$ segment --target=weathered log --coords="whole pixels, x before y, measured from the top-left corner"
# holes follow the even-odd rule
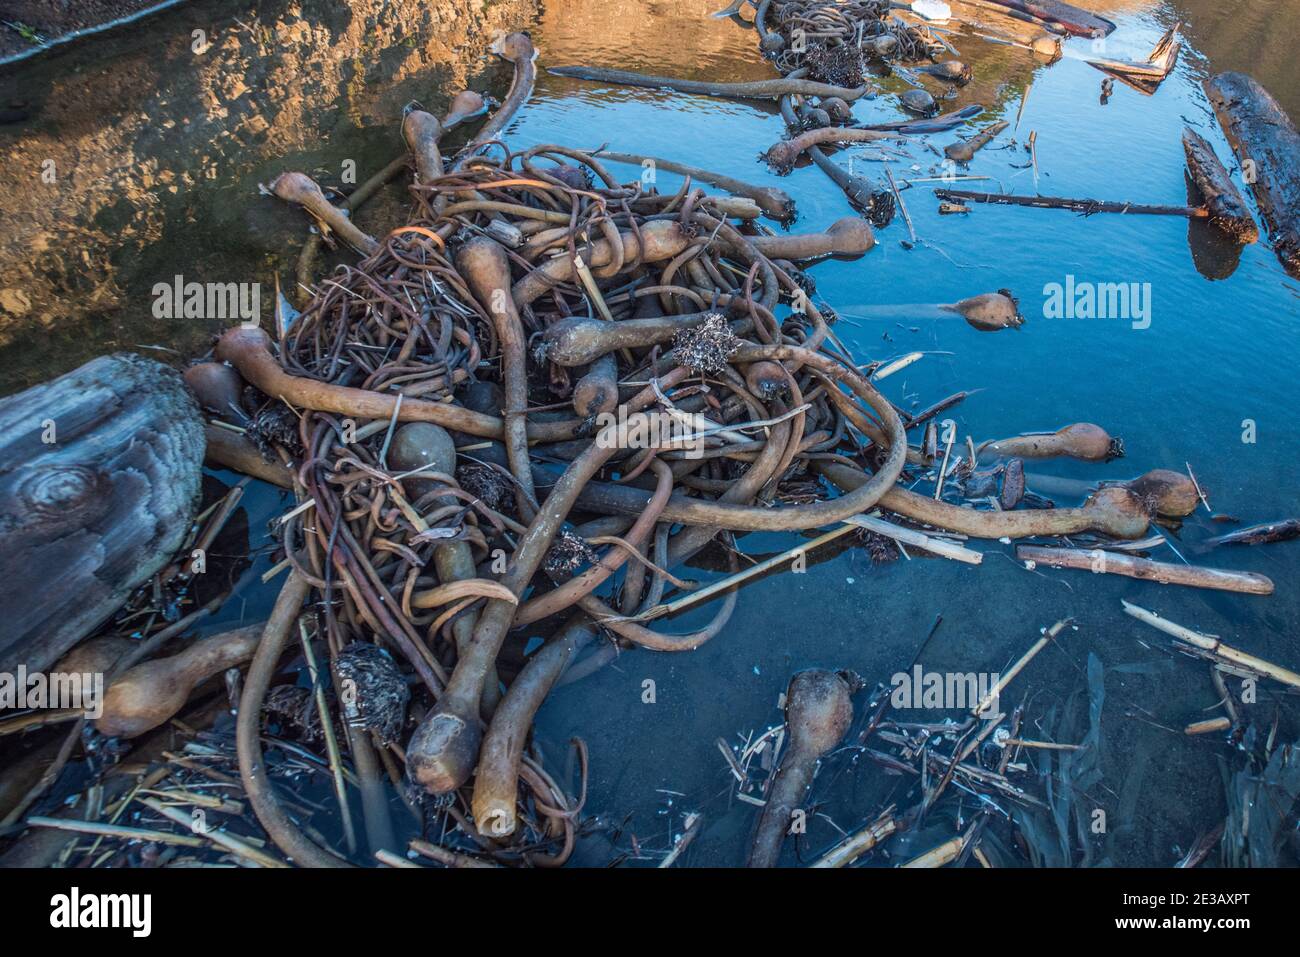
[[[197,404],[176,371],[143,357],[121,354],[100,357],[52,381],[0,400],[0,609],[0,672],[14,672],[21,663],[30,671],[43,670],[113,613],[137,587],[153,576],[182,544],[198,503],[205,432]]]
[[[1094,38],[1108,36],[1115,28],[1114,22],[1060,0],[987,0],[983,5],[989,4],[1025,14],[1047,23],[1058,25],[1073,35]]]
[[[1209,143],[1192,129],[1186,127],[1182,137],[1189,173],[1210,214],[1209,223],[1241,244],[1255,243],[1258,238],[1258,229],[1240,192],[1232,182],[1227,171]]]
[[[683,93],[745,99],[776,99],[785,94],[825,97],[836,97],[848,101],[857,100],[867,93],[869,88],[865,85],[852,88],[837,86],[800,78],[786,78],[730,83],[701,81],[576,65],[549,67],[546,72],[555,75],[612,84],[659,89],[669,89]]]
[[[1251,187],[1268,229],[1276,254],[1288,271],[1300,275],[1300,134],[1291,120],[1274,98],[1254,79],[1242,73],[1226,72],[1205,81],[1206,92],[1230,144],[1242,166],[1243,178]]]

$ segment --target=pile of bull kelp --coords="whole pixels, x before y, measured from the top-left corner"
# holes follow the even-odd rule
[[[500,135],[533,90],[536,56],[527,35],[513,33],[497,46],[515,70],[505,101],[456,153],[442,153],[450,132],[487,114],[491,104],[467,90],[441,119],[417,108],[403,116],[404,155],[336,206],[306,174],[286,171],[264,190],[307,211],[318,229],[300,259],[301,309],[280,298],[273,328],[232,327],[185,377],[207,413],[207,461],[287,489],[296,501],[275,522],[278,598],[267,622],[210,637],[167,659],[96,640],[115,679],[94,730],[111,740],[153,739],[203,682],[248,663],[226,689],[236,719],[209,731],[191,714],[180,744],[153,744],[146,778],[98,797],[99,818],[78,822],[104,852],[77,861],[141,863],[128,842],[174,861],[228,855],[244,864],[331,866],[368,859],[407,866],[407,851],[446,867],[563,865],[584,828],[586,747],[575,740],[576,786],[530,740],[533,719],[553,688],[625,648],[682,653],[722,639],[744,583],[809,551],[848,536],[882,559],[904,547],[979,566],[972,540],[1012,544],[1024,562],[1262,595],[1274,587],[1263,575],[1151,561],[1153,523],[1175,525],[1204,501],[1194,475],[1171,470],[1054,491],[1030,488],[1025,462],[1058,456],[1102,464],[1125,454],[1121,438],[1092,423],[977,443],[937,424],[965,391],[908,413],[883,396],[878,384],[924,356],[855,357],[836,335],[834,305],[819,301],[809,269],[820,259],[867,254],[899,197],[831,165],[818,144],[917,137],[964,121],[924,119],[809,136],[864,92],[859,60],[834,62],[833,43],[791,53],[797,28],[912,61],[943,48],[928,29],[886,21],[887,4],[761,4],[761,42],[786,77],[757,84],[707,84],[700,92],[779,99],[791,131],[766,159],[786,171],[806,152],[838,180],[859,212],[821,232],[773,231],[762,220],[796,223],[795,203],[782,191],[658,158],[544,143],[517,151]],[[1062,731],[1067,745],[1029,738],[1025,702],[1002,714],[997,696],[1070,622],[1051,626],[961,721],[928,726],[892,716],[887,689],[877,686],[854,718],[860,676],[817,669],[793,676],[770,752],[750,864],[773,866],[822,760],[848,741],[860,759],[917,779],[912,806],[887,808],[817,861],[844,867],[921,822],[954,794],[976,795],[980,810],[953,837],[909,861],[915,866],[1040,857],[1056,842],[1068,863],[1082,813],[1065,794],[1037,787],[1038,751],[1081,791],[1095,782],[1101,683],[1090,662],[1087,717]],[[1293,673],[1131,606],[1129,611],[1218,669],[1296,686]],[[1004,289],[926,308],[988,334],[1022,325],[1016,297]],[[408,216],[384,235],[367,235],[349,216],[386,181],[410,175]],[[815,531],[786,553],[744,568],[735,535]],[[358,256],[324,277],[313,276],[320,241],[350,247]],[[706,583],[683,577],[685,562],[712,548],[727,574]],[[395,784],[423,837],[399,843],[388,787]],[[1290,750],[1270,742],[1262,765],[1288,788],[1295,782]],[[713,618],[691,633],[672,633],[662,619],[707,604]],[[980,839],[1006,820],[1031,838],[1002,853]],[[214,537],[239,499],[228,495],[185,546]],[[239,829],[191,827],[197,812],[242,821]],[[645,170],[681,173],[679,189],[660,193]],[[727,759],[743,786],[759,746]],[[46,772],[23,798],[12,824],[54,781]],[[180,632],[184,619],[149,636],[150,652]],[[132,827],[118,823],[134,801],[148,808]],[[352,794],[358,794],[365,841],[353,831]],[[299,792],[302,778],[323,786],[319,803]],[[688,89],[691,83],[652,76],[643,84]],[[1227,730],[1245,736],[1248,722],[1234,714]],[[53,816],[34,824],[78,831]],[[1265,542],[1285,533],[1245,530]]]

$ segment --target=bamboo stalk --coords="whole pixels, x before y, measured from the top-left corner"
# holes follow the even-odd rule
[[[1255,573],[1179,565],[1124,555],[1100,549],[1076,549],[1021,545],[1016,548],[1017,559],[1053,567],[1115,574],[1137,579],[1256,595],[1273,594],[1274,583],[1265,576]]]

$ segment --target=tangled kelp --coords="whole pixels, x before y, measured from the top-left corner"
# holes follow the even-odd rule
[[[374,791],[384,776],[416,786],[402,792],[420,822],[442,821],[445,845],[410,846],[444,864],[564,863],[572,849],[584,801],[550,777],[529,741],[532,717],[578,655],[594,642],[672,652],[695,648],[721,634],[739,598],[733,531],[819,529],[878,505],[885,534],[949,557],[980,555],[951,541],[953,532],[989,538],[1082,535],[1099,547],[1142,536],[1158,507],[1131,488],[1104,487],[1082,509],[1027,508],[1021,459],[1000,467],[999,512],[951,502],[974,474],[980,450],[938,441],[933,418],[966,394],[909,417],[891,405],[875,385],[902,361],[859,364],[836,338],[832,309],[814,299],[807,263],[825,254],[860,255],[875,241],[864,220],[845,219],[853,246],[766,234],[753,204],[697,189],[693,177],[668,196],[612,174],[607,155],[553,144],[517,151],[480,133],[466,150],[443,157],[445,123],[413,110],[403,123],[414,169],[409,216],[397,228],[369,236],[321,204],[324,195],[291,173],[297,191],[276,190],[365,256],[318,280],[300,315],[283,310],[272,332],[231,329],[197,380],[210,386],[216,433],[232,436],[275,409],[291,427],[250,431],[277,462],[261,463],[300,499],[278,524],[288,580],[242,691],[237,751],[246,789],[266,833],[298,863],[333,865],[342,858],[266,785],[265,719],[278,713],[313,741],[341,731],[361,793],[370,848],[391,860],[391,829]],[[964,763],[990,730],[968,722],[950,756],[925,752],[923,727],[884,729],[933,782],[922,811],[954,780],[984,795],[1013,787]],[[319,695],[315,727],[306,697],[284,693],[275,665],[294,640],[326,649],[333,681]],[[668,589],[718,605],[711,623],[685,636],[650,627]],[[720,540],[731,576],[700,589],[673,569],[712,540]],[[955,861],[981,845],[970,830],[911,860],[913,866]],[[525,38],[501,45],[516,61],[515,106],[526,96],[533,59]],[[213,461],[243,467],[258,453],[217,445]],[[1018,326],[1014,300],[998,292],[999,316],[989,329]],[[934,481],[933,498],[901,487]],[[540,650],[523,655],[524,639],[546,637]],[[807,785],[813,752],[792,782]],[[835,103],[817,106],[844,121]]]

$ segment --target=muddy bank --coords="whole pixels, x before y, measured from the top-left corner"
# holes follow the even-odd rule
[[[464,85],[503,86],[509,77],[483,59],[492,36],[530,21],[537,4],[516,0],[487,4],[362,0],[347,5],[274,1],[235,11],[226,3],[196,3],[151,19],[149,30],[112,35],[10,70],[0,80],[0,103],[20,104],[27,119],[0,127],[0,216],[9,225],[0,241],[0,392],[48,378],[108,349],[160,344],[182,351],[199,347],[212,330],[200,322],[161,334],[151,312],[151,286],[182,271],[187,280],[270,283],[281,256],[300,242],[302,227],[254,201],[258,184],[286,168],[313,169],[325,184],[348,190],[346,160],[352,160],[358,184],[398,153],[402,145],[391,121],[411,99],[439,110],[447,91]],[[204,29],[209,46],[196,53],[192,31]]]
[[[15,0],[5,5],[3,26],[0,30],[0,60],[17,57],[109,27],[116,22],[148,14],[152,10],[177,4],[185,0],[81,0],[75,5],[57,0]]]

